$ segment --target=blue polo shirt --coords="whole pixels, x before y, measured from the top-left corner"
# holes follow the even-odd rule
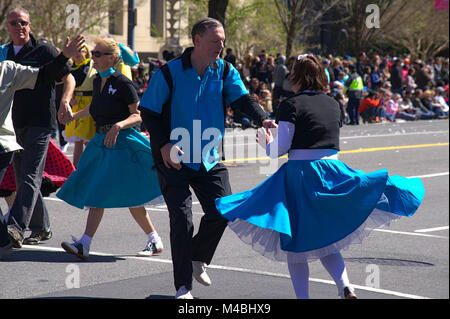
[[[220,159],[218,149],[224,134],[224,124],[223,95],[227,104],[232,103],[248,92],[240,77],[238,72],[231,64],[228,74],[223,84],[224,61],[220,59],[208,67],[202,78],[192,66],[191,59],[191,51],[178,58],[169,62],[168,66],[172,77],[173,87],[171,102],[171,134],[170,139],[171,143],[181,148],[185,154],[180,157],[181,161],[188,167],[198,170],[203,162],[207,171],[216,165]],[[162,107],[169,98],[170,90],[162,72],[158,70],[151,78],[149,84],[140,101],[140,105],[158,114],[162,114]]]

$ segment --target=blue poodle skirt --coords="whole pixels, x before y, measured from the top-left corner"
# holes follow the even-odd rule
[[[424,198],[424,188],[420,178],[407,178],[395,175],[389,177],[386,169],[365,174],[362,170],[354,170],[340,160],[325,160],[290,160],[281,166],[277,172],[253,189],[216,199],[216,206],[220,213],[229,221],[228,225],[242,241],[252,246],[255,251],[270,259],[287,262],[306,262],[326,256],[347,248],[352,244],[359,243],[375,228],[381,227],[402,216],[413,216]]]
[[[149,141],[133,128],[120,130],[115,146],[107,148],[104,144],[105,134],[96,133],[94,137],[88,144],[79,161],[77,170],[72,173],[58,192],[56,196],[71,205],[81,209],[90,207],[99,208],[137,207],[149,204],[162,203],[162,197],[156,171],[153,169],[154,163]]]

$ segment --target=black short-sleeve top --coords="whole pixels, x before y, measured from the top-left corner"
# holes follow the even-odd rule
[[[315,92],[305,93],[301,92],[283,101],[280,105],[277,118],[277,122],[282,121],[292,122],[295,126],[295,131],[291,146],[291,149],[334,149],[339,150],[339,131],[342,124],[340,107],[336,100],[324,93]]]
[[[130,80],[120,72],[116,71],[107,79],[102,91],[101,88],[101,79],[99,75],[94,79],[93,86],[93,95],[90,107],[90,113],[96,123],[97,127],[116,123],[128,118],[131,114],[127,105],[138,102],[139,100],[136,90]]]

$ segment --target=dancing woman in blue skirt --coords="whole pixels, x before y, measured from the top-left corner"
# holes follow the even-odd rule
[[[118,63],[120,52],[118,44],[114,40],[107,38],[98,38],[92,54],[95,67],[100,75],[94,80],[92,103],[85,108],[73,114],[59,114],[59,118],[64,122],[85,117],[91,114],[96,124],[96,133],[94,137],[88,144],[78,164],[77,170],[70,176],[56,196],[70,204],[81,209],[88,207],[89,211],[85,232],[79,240],[74,238],[72,243],[64,241],[61,245],[66,251],[84,259],[88,258],[91,241],[101,221],[105,208],[128,207],[134,219],[148,236],[148,242],[143,251],[139,252],[137,256],[151,256],[162,252],[163,247],[161,239],[158,235],[143,205],[159,198],[161,194],[156,173],[153,169],[153,160],[149,141],[132,127],[141,121],[140,115],[137,109],[139,100],[131,81],[112,67]]]
[[[339,296],[350,299],[357,298],[348,278],[343,258],[340,251],[368,235],[371,229],[389,224],[392,220],[405,216],[413,216],[423,199],[425,189],[419,178],[408,179],[400,176],[389,176],[386,169],[368,173],[350,168],[338,159],[339,143],[339,132],[342,122],[340,109],[337,102],[325,94],[327,79],[319,59],[312,55],[300,55],[294,65],[290,79],[296,94],[280,104],[278,116],[278,133],[276,137],[266,133],[257,139],[266,146],[266,153],[273,159],[288,152],[288,162],[282,165],[277,172],[253,189],[215,200],[220,213],[229,220],[229,227],[245,242],[264,256],[275,260],[287,262],[297,298],[308,298],[309,261],[319,259],[336,283]]]

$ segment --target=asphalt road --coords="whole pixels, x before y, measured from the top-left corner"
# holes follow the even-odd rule
[[[449,124],[448,119],[405,123],[377,124],[344,127],[341,132],[341,148],[340,159],[353,168],[371,171],[387,168],[391,175],[398,174],[406,177],[421,176],[426,192],[423,203],[413,218],[404,218],[391,224],[389,228],[375,229],[362,245],[352,246],[343,252],[349,276],[360,299],[449,299]],[[160,256],[147,258],[135,257],[135,253],[146,245],[146,237],[132,218],[127,209],[113,209],[107,211],[91,246],[91,253],[88,261],[81,261],[61,250],[60,243],[82,235],[87,217],[86,211],[76,209],[57,199],[54,194],[46,200],[51,216],[53,238],[37,246],[26,246],[17,250],[0,263],[0,299],[33,298],[97,298],[164,299],[173,298],[174,294],[170,247],[168,214],[164,204],[147,208],[152,220],[165,245],[165,250]],[[295,295],[290,281],[287,265],[266,259],[241,242],[228,228],[224,234],[208,271],[213,282],[212,287],[203,287],[194,281],[193,296],[200,299],[294,299]],[[255,130],[228,132],[225,145],[233,193],[254,187],[268,176],[270,165],[280,166],[286,159],[270,164],[258,153],[254,140]],[[320,299],[337,299],[337,289],[319,261],[310,263],[310,297]],[[194,197],[194,222],[197,227],[202,215],[201,207]],[[2,200],[0,206],[4,212],[7,205]]]

